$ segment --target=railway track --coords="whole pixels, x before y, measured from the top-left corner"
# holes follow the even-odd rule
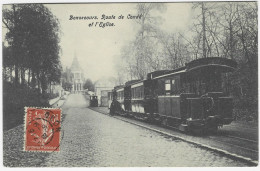
[[[215,136],[207,136],[208,138],[213,139],[216,141],[227,144],[235,146],[239,148],[242,148],[258,154],[258,141],[257,141],[250,139],[240,137],[231,135],[217,135]],[[174,130],[179,131],[179,129],[175,127],[170,126],[166,126],[166,127]],[[229,142],[223,141],[223,139],[229,139]],[[221,137],[222,141],[218,139],[220,139]],[[249,148],[249,147],[253,147],[254,148]],[[250,130],[254,130],[256,129],[252,129]],[[232,140],[234,141],[230,141],[230,139]],[[251,128],[246,128],[249,129]],[[240,145],[243,144],[242,146]]]
[[[112,116],[115,118],[131,124],[132,124],[163,134],[177,138],[182,140],[202,147],[216,152],[224,154],[242,161],[245,161],[254,166],[258,164],[258,142],[254,140],[236,136],[225,134],[226,135],[217,134],[219,135],[197,136],[188,135],[184,133],[183,133],[176,128],[168,126],[166,127],[162,127],[158,125],[150,124],[132,118],[128,118],[120,116]],[[92,108],[91,107],[92,110],[108,115],[108,113],[96,110]]]
[[[230,136],[210,136],[207,138],[209,138],[215,141],[221,142],[221,143],[230,145],[235,146],[238,148],[244,149],[254,153],[258,154],[258,142],[248,139],[238,137]]]
[[[241,140],[255,143],[258,143],[258,141],[253,140],[239,137],[227,135],[225,136],[228,137]]]
[[[258,130],[258,128],[255,128],[243,127],[243,129],[248,130]],[[238,128],[238,126],[230,125],[229,125],[226,127],[233,128]]]
[[[211,136],[213,135],[209,136],[205,136],[210,139],[211,139],[220,143],[232,146],[235,146],[236,148],[246,150],[250,152],[255,154],[255,156],[258,156],[259,149],[258,148],[258,141],[257,141],[250,139],[240,137],[229,135],[215,135]],[[179,129],[171,126],[166,126],[169,128],[174,130],[179,131]]]
[[[152,125],[147,126],[147,124],[142,124],[144,123],[140,122],[137,123],[131,119],[120,117],[115,116],[115,118],[119,119],[128,123],[130,123],[150,130],[176,138],[192,144],[197,145],[203,148],[204,148],[220,153],[224,154],[231,157],[231,158],[235,158],[242,161],[245,161],[252,165],[258,165],[258,159],[254,156],[258,156],[258,150],[250,149],[252,148],[247,148],[243,146],[237,145],[232,142],[228,143],[217,139],[218,137],[213,139],[213,138],[208,136],[204,137],[196,137],[194,141],[193,136],[182,133],[176,128],[167,126],[167,129],[171,128],[171,130],[174,129],[174,131],[177,131],[181,133],[178,135],[168,131],[166,131],[163,129],[158,128],[157,126],[155,127]],[[229,148],[222,148],[228,146],[234,148],[234,146],[237,150],[236,152],[228,150],[227,149]],[[245,153],[249,153],[252,155],[248,156],[244,156],[244,151],[248,151]],[[206,140],[210,140],[215,142],[215,143],[213,143]],[[205,141],[197,140],[200,139],[200,138],[207,141]],[[217,141],[217,143],[221,145],[216,145],[216,143]]]

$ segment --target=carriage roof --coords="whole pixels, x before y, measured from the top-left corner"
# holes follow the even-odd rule
[[[235,70],[237,66],[237,63],[233,60],[225,58],[217,57],[209,57],[207,58],[203,58],[197,59],[185,64],[185,66],[172,70],[161,70],[152,72],[147,74],[147,80],[164,78],[164,77],[185,73],[195,73],[199,71],[208,70],[206,69],[212,68],[216,69],[221,72],[230,72]],[[115,88],[116,92],[122,89],[127,86],[133,86],[141,83],[145,81],[145,79],[143,80],[132,80],[125,83],[125,85],[117,86]]]
[[[191,71],[195,72],[197,70],[204,69],[213,68],[217,69],[222,72],[229,72],[234,71],[237,67],[237,63],[233,60],[225,58],[215,57],[212,57],[208,58],[202,58],[195,60],[192,61],[186,64],[186,66],[187,72],[191,72]]]
[[[183,67],[169,71],[163,72],[161,72],[162,74],[155,77],[153,77],[151,76],[152,79],[157,79],[166,77],[187,72],[188,73],[194,73],[196,72],[206,70],[207,72],[209,68],[213,68],[219,71],[220,72],[230,72],[235,70],[237,66],[237,63],[233,60],[225,58],[215,57],[210,57],[208,58],[202,58],[195,60],[192,61],[188,63]],[[152,74],[151,72],[150,74]]]

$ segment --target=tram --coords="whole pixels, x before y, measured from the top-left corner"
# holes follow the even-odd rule
[[[203,58],[191,61],[183,67],[172,70],[165,70],[155,71],[147,74],[147,78],[144,80],[135,80],[127,82],[124,86],[116,86],[112,92],[112,101],[110,109],[110,113],[132,117],[150,122],[158,122],[165,126],[174,127],[182,131],[189,132],[199,132],[216,131],[219,126],[230,124],[233,120],[232,116],[233,106],[232,98],[228,92],[223,89],[223,74],[232,72],[237,68],[237,63],[231,59],[215,57],[211,57],[209,58]]]

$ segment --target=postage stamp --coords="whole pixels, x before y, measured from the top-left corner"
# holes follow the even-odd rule
[[[60,142],[61,120],[61,109],[51,108],[42,108],[26,107],[25,110],[25,125],[24,147],[24,151],[36,151],[47,152],[60,151]]]

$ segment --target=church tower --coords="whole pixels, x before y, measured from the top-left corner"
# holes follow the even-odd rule
[[[74,91],[76,93],[81,92],[83,91],[84,77],[83,70],[79,64],[76,54],[77,53],[75,53],[72,64],[70,69],[72,74],[72,91]]]

